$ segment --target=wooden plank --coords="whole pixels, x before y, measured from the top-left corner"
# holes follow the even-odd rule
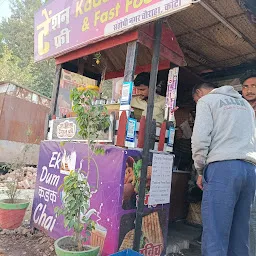
[[[85,74],[84,73],[85,64],[85,60],[82,58],[81,57],[78,61],[78,72],[77,73],[81,75]]]
[[[161,44],[160,47],[160,56],[179,66],[186,66],[186,62],[185,61],[184,56],[181,56],[172,50],[165,46],[166,45]],[[140,30],[139,37],[139,42],[151,49],[153,48],[154,43],[154,39],[149,35],[141,31]]]
[[[47,138],[48,133],[49,121],[49,114],[47,113],[46,112],[45,117],[44,132],[44,140],[48,139]]]
[[[137,41],[133,41],[128,44],[127,49],[126,60],[125,67],[124,80],[125,82],[129,82],[133,81],[134,76],[134,72],[136,64],[137,54],[138,44],[137,46]],[[126,129],[127,120],[127,116],[126,111],[123,111],[120,117],[119,121],[119,125],[118,132],[117,141],[116,145],[122,147],[126,146],[125,145]]]
[[[188,183],[190,174],[173,172],[172,181],[172,192],[170,196],[170,201],[172,206],[170,209],[169,221],[171,222],[177,220],[186,218],[187,212],[187,199]]]
[[[163,122],[161,126],[160,136],[159,138],[158,151],[163,151],[164,149],[165,140],[166,134],[166,122]]]
[[[126,58],[121,59],[123,58],[120,58],[120,56],[116,54],[115,49],[116,48],[111,48],[113,49],[108,49],[108,51],[106,51],[106,55],[107,55],[109,60],[111,60],[113,65],[114,65],[116,71],[117,70],[121,68],[124,68],[124,59]]]
[[[126,129],[127,121],[127,116],[125,111],[123,111],[120,117],[119,121],[119,125],[117,133],[117,137],[116,146],[123,147],[125,146]]]
[[[163,22],[162,29],[161,44],[178,55],[184,58],[184,55],[182,49],[181,49],[179,44],[174,33],[171,28],[169,24],[166,24],[166,20],[164,24]],[[154,35],[154,28],[153,24],[149,24],[145,25],[139,29],[139,39],[140,41],[140,36],[143,36],[145,33],[153,39]],[[150,48],[153,49],[153,47]]]
[[[116,78],[125,76],[124,75],[124,70],[120,70],[122,71],[112,72],[110,72],[106,74],[106,80]],[[151,68],[151,64],[147,64],[149,65],[140,66],[136,67],[135,70],[135,74],[138,74],[142,72],[150,72]],[[170,68],[170,61],[168,60],[164,60],[159,63],[159,69],[157,70],[165,70]]]
[[[156,131],[156,121],[154,118],[152,121],[151,128],[150,126],[151,130],[149,145],[149,147],[152,151],[154,148],[155,143],[156,135],[155,137]]]
[[[56,65],[71,61],[72,60],[81,58],[88,55],[108,49],[109,49],[118,45],[121,45],[138,39],[138,31],[136,30],[134,31],[130,31],[124,34],[113,37],[107,39],[94,44],[92,44],[82,48],[56,58]]]
[[[108,67],[107,69],[112,71],[116,70],[116,69],[113,62],[111,58],[108,57],[108,50],[101,52],[102,59],[107,63],[107,67]]]
[[[61,75],[62,65],[60,64],[59,63],[56,67],[56,72],[54,86],[53,86],[51,102],[50,115],[52,116],[56,114],[57,100],[58,99],[59,87]]]
[[[124,75],[124,82],[130,82],[134,80],[135,67],[136,67],[138,45],[137,41],[133,41],[128,44],[127,49],[126,59]]]
[[[137,147],[139,148],[143,148],[144,144],[145,130],[146,119],[145,116],[142,116],[140,122],[138,137],[138,142]]]

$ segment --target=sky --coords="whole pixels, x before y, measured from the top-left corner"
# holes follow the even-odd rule
[[[8,18],[11,14],[11,12],[9,6],[9,0],[0,0],[0,19],[4,18]]]

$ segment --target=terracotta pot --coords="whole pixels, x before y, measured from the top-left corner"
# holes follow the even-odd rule
[[[15,200],[15,203],[10,203],[9,200],[0,200],[0,228],[3,229],[15,229],[21,226],[27,208],[29,204],[30,203],[24,200]]]
[[[63,245],[67,246],[68,245],[73,246],[74,244],[72,237],[66,236],[64,237],[59,238],[61,239],[56,240],[54,244],[55,248],[55,253],[56,251],[57,256],[98,256],[100,248],[98,247],[94,247],[88,246],[88,250],[84,251],[70,251],[63,249],[62,248]]]

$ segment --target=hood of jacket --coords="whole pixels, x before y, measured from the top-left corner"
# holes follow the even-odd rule
[[[232,86],[224,86],[217,88],[211,91],[209,94],[216,94],[228,96],[238,99],[241,99],[242,98],[242,94],[241,96]]]

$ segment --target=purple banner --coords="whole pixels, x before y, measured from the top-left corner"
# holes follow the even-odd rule
[[[191,5],[192,0],[143,0],[139,1],[127,0],[123,1],[113,0],[52,0],[45,4],[35,15],[35,48],[35,54],[34,52],[35,61],[39,61],[47,58],[59,56],[82,47],[89,44],[123,32],[132,28],[152,21],[171,14]]]
[[[111,146],[105,146],[105,155],[94,156],[95,162],[91,166],[91,170],[88,178],[88,182],[93,193],[90,202],[90,211],[92,214],[92,218],[96,223],[96,229],[92,232],[88,243],[93,246],[100,246],[101,250],[101,255],[110,255],[124,248],[129,248],[133,241],[134,225],[138,187],[135,176],[132,182],[129,175],[134,171],[138,172],[141,159],[141,152],[133,150],[127,150]],[[63,193],[59,188],[62,183],[65,176],[69,174],[70,170],[78,169],[86,171],[88,163],[86,159],[88,151],[87,145],[83,143],[66,143],[66,144],[50,141],[46,141],[41,143],[36,185],[31,220],[31,225],[47,233],[51,237],[56,239],[63,236],[73,234],[65,229],[62,216],[57,217],[54,212],[55,206],[61,206]],[[143,234],[145,242],[142,245],[141,252],[145,255],[149,255],[152,250],[159,253],[153,255],[164,255],[168,223],[169,204],[157,207],[145,208],[145,215],[143,219]],[[147,195],[151,187],[147,184]]]

